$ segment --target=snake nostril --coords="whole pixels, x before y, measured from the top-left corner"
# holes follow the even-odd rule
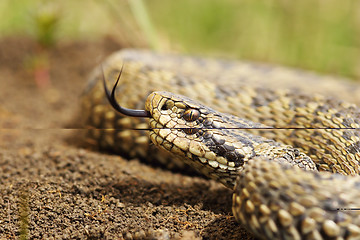
[[[162,104],[160,107],[160,108],[162,111],[171,110],[174,106],[174,102],[170,100],[168,100],[166,101],[160,104]]]
[[[168,108],[167,104],[164,104],[161,106],[161,110],[168,110]]]

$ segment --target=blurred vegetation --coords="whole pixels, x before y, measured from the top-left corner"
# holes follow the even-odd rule
[[[95,39],[107,34],[113,35],[128,47],[149,47],[164,51],[174,50],[186,53],[201,55],[218,56],[276,63],[358,78],[360,74],[360,2],[353,0],[304,0],[300,1],[282,0],[195,0],[168,1],[154,0],[76,0],[49,1],[39,0],[1,0],[0,5],[0,35],[28,34],[44,44],[50,45],[59,40],[70,39]],[[51,4],[49,15],[37,9],[44,4]],[[46,18],[39,21],[39,15]]]

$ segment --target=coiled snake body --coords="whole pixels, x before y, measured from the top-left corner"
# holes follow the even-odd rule
[[[235,218],[257,235],[269,239],[360,239],[360,206],[359,149],[360,145],[359,122],[360,110],[353,104],[324,96],[346,92],[354,94],[344,96],[356,102],[360,88],[355,85],[283,68],[236,62],[157,54],[145,51],[124,50],[110,56],[101,67],[95,70],[83,98],[84,115],[87,124],[91,127],[90,138],[101,146],[131,156],[139,157],[172,167],[181,168],[187,163],[202,173],[221,182],[226,186],[234,189],[233,200],[233,213]],[[123,66],[119,87],[116,89],[118,106],[114,98],[108,96],[115,108],[145,109],[141,118],[130,118],[116,113],[107,100],[102,80],[115,82]],[[149,137],[157,148],[149,145]],[[175,161],[169,152],[178,157]],[[306,95],[298,89],[305,89]],[[134,128],[143,130],[133,131]]]

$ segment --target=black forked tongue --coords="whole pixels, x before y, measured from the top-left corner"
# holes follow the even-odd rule
[[[119,81],[121,75],[123,70],[123,67],[122,67],[119,74],[116,82],[111,92],[110,94],[110,92],[106,85],[105,77],[103,71],[103,83],[105,92],[108,100],[114,109],[123,114],[128,116],[135,117],[151,117],[150,113],[148,111],[144,110],[136,110],[124,108],[120,106],[117,102],[115,95],[115,91]]]

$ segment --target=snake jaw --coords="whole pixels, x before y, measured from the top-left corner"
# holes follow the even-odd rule
[[[207,176],[224,184],[226,187],[233,188],[238,175],[238,171],[242,171],[242,166],[237,168],[222,164],[216,160],[216,156],[214,152],[207,148],[202,146],[194,139],[198,138],[195,134],[189,135],[184,134],[183,130],[179,129],[168,129],[151,118],[150,121],[151,130],[149,136],[152,142],[157,146],[171,153],[175,156],[194,168],[199,172]],[[215,160],[209,160],[209,158],[214,158]]]

